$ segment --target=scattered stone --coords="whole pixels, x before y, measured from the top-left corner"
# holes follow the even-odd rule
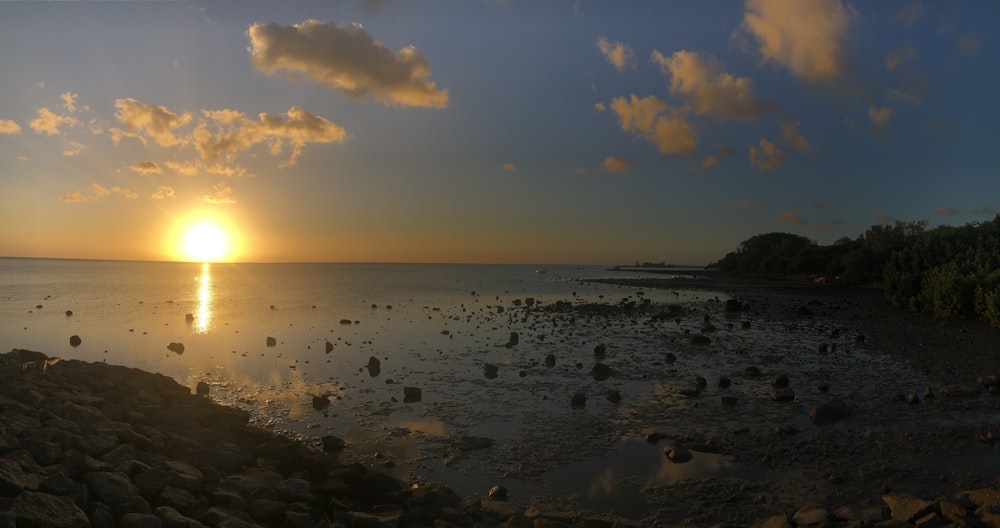
[[[773,376],[771,382],[772,387],[779,388],[784,388],[789,386],[789,380],[786,374],[778,374]]]
[[[346,442],[341,438],[331,435],[326,435],[320,438],[323,451],[336,453],[342,451],[346,448]]]
[[[810,410],[809,415],[812,422],[816,425],[824,425],[836,422],[850,417],[850,410],[844,402],[838,400],[817,405]]]
[[[187,323],[191,323],[193,322],[195,318],[193,313],[189,313],[185,314],[185,320]]]
[[[518,345],[519,341],[519,336],[518,332],[510,332],[509,338],[507,344],[508,347],[510,347]]]
[[[717,383],[718,387],[723,389],[730,388],[732,383],[729,377],[723,375],[718,378]]]
[[[330,403],[331,403],[329,397],[326,395],[313,395],[311,400],[313,408],[318,411],[321,411],[329,407]]]
[[[329,354],[333,351],[334,347],[334,346],[331,342],[327,340],[325,343],[325,353]]]
[[[707,379],[704,377],[700,375],[696,375],[695,380],[695,386],[699,389],[703,389],[707,387]]]
[[[72,347],[76,347],[80,345],[82,342],[82,340],[79,335],[72,335],[69,340],[69,342]]]
[[[607,400],[613,403],[619,403],[621,400],[621,394],[619,390],[615,389],[609,389],[607,393]]]
[[[592,374],[593,378],[597,381],[602,381],[607,380],[611,376],[612,372],[611,368],[605,364],[601,363],[596,363],[592,369]]]
[[[789,402],[794,401],[795,397],[795,393],[791,388],[785,387],[773,387],[771,393],[771,399],[776,402]]]
[[[793,524],[798,527],[809,526],[825,526],[830,517],[830,512],[825,508],[818,506],[805,506],[794,513],[792,517]]]
[[[556,358],[555,355],[550,353],[546,355],[545,359],[545,363],[546,367],[550,368],[554,367],[556,362]]]
[[[932,502],[920,499],[908,494],[887,494],[882,497],[883,502],[889,509],[891,518],[895,520],[911,523],[933,511],[934,504]]]
[[[594,355],[595,359],[599,360],[603,360],[606,356],[606,345],[600,344],[595,346],[594,351]]]
[[[347,318],[343,319],[340,319],[339,324],[344,325],[350,325],[352,324],[352,320],[350,319],[345,319]]]
[[[508,492],[507,488],[499,485],[494,485],[488,492],[488,496],[491,500],[500,501],[506,501],[508,497]]]
[[[370,356],[369,361],[368,359],[367,367],[370,377],[374,378],[380,376],[380,367],[381,363],[379,359],[374,356]]]
[[[669,364],[676,362],[677,358],[675,354],[671,352],[667,352],[664,357],[665,361]]]
[[[266,339],[266,346],[268,347],[272,347],[276,346],[277,343],[276,338],[269,336]]]
[[[210,392],[210,388],[209,384],[203,381],[199,381],[196,386],[196,396],[208,396]]]
[[[587,398],[583,392],[577,392],[572,395],[571,400],[571,406],[574,408],[581,408],[585,406]]]
[[[420,402],[422,399],[422,389],[417,387],[403,387],[404,397],[404,403],[411,403]]]
[[[664,453],[669,460],[677,464],[682,464],[690,461],[693,457],[692,452],[681,444],[674,442],[664,447]]]
[[[494,379],[498,377],[498,366],[490,363],[484,363],[484,377],[488,379]]]
[[[702,345],[706,345],[711,344],[711,339],[703,334],[694,334],[689,337],[689,342],[692,344]]]
[[[178,354],[182,354],[185,350],[185,346],[179,342],[172,342],[167,345],[167,349]]]
[[[66,310],[65,313],[66,316],[68,317],[73,315],[73,311],[71,310]]]

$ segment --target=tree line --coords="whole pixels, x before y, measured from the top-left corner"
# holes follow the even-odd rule
[[[980,319],[1000,328],[1000,213],[991,221],[969,223],[958,227],[943,226],[927,230],[926,222],[896,222],[890,225],[874,225],[854,239],[844,237],[825,247],[803,236],[776,232],[756,235],[742,242],[737,249],[709,267],[725,272],[787,278],[820,278],[848,285],[880,287],[889,303],[897,307],[932,313],[937,317]]]

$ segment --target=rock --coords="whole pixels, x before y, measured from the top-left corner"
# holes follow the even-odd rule
[[[735,396],[722,396],[721,401],[722,405],[727,406],[733,406],[737,405],[738,401]]]
[[[706,345],[711,344],[711,339],[706,336],[702,334],[694,334],[689,337],[689,342],[692,344],[702,345]]]
[[[312,395],[312,406],[315,410],[320,411],[325,409],[330,406],[330,401],[328,395]]]
[[[621,400],[621,395],[619,390],[615,389],[609,389],[607,393],[607,400],[613,403],[619,403]]]
[[[555,366],[556,360],[555,355],[550,353],[546,355],[545,359],[545,363],[546,367],[551,368]]]
[[[325,353],[329,354],[333,351],[334,347],[334,346],[330,341],[326,341],[325,344]]]
[[[718,378],[717,385],[718,387],[723,389],[731,387],[731,379],[726,376],[721,376]]]
[[[818,344],[817,349],[818,353],[824,354],[828,352],[829,350],[829,344],[825,342]]]
[[[679,464],[685,463],[689,461],[694,457],[691,451],[678,443],[674,442],[664,447],[664,455],[672,462]]]
[[[488,496],[491,500],[500,501],[506,501],[508,497],[508,492],[507,488],[499,485],[494,485],[488,492]]]
[[[789,402],[794,401],[795,396],[794,392],[791,388],[785,387],[773,387],[771,393],[771,399],[776,402]]]
[[[514,346],[518,345],[519,341],[519,336],[518,332],[510,332],[510,333],[507,345],[510,346]]]
[[[743,376],[748,377],[758,377],[762,374],[759,368],[755,366],[747,366],[743,372]]]
[[[595,346],[594,351],[594,355],[595,359],[601,360],[606,357],[606,345],[600,344]]]
[[[203,381],[199,381],[196,386],[196,396],[208,396],[210,392],[210,387],[207,383]]]
[[[417,387],[403,387],[404,397],[404,403],[411,403],[420,402],[422,399],[422,389]]]
[[[333,453],[337,453],[344,450],[346,447],[346,442],[341,438],[331,435],[324,435],[321,439],[322,448],[324,452]]]
[[[687,397],[692,398],[696,397],[700,395],[701,389],[697,387],[687,387],[678,389],[678,393],[683,396]]]
[[[743,308],[741,302],[736,299],[728,299],[725,303],[725,311],[732,313],[737,312],[741,312]]]
[[[830,512],[825,508],[817,506],[807,506],[801,508],[793,514],[792,519],[794,525],[798,527],[809,526],[825,526],[830,516]]]
[[[79,335],[72,335],[69,340],[70,345],[74,347],[75,347],[79,346],[82,342],[82,340]]]
[[[191,323],[194,321],[195,317],[193,313],[189,313],[185,314],[185,320],[187,323]]]
[[[370,356],[367,365],[368,370],[370,377],[374,378],[380,375],[380,360],[374,356]]]
[[[941,394],[946,397],[955,398],[968,399],[977,397],[982,393],[982,389],[979,385],[965,384],[956,384],[942,387]]]
[[[789,381],[787,375],[783,374],[778,374],[773,377],[771,381],[772,387],[781,388],[788,387]]]
[[[572,395],[571,400],[571,406],[574,408],[581,408],[585,406],[587,398],[583,392],[577,392]]]
[[[0,497],[17,497],[25,488],[32,487],[33,483],[24,472],[19,464],[11,460],[4,459],[0,459]]]
[[[134,496],[139,496],[139,491],[126,474],[115,472],[90,472],[85,475],[85,481],[92,492],[104,503],[110,505],[116,505],[124,503]]]
[[[700,375],[696,375],[695,380],[695,386],[699,389],[703,389],[707,387],[707,379],[704,377]]]
[[[664,357],[665,361],[669,364],[676,362],[677,358],[675,354],[671,352],[667,352]]]
[[[362,490],[367,497],[375,503],[394,502],[392,496],[398,493],[403,489],[403,485],[398,479],[382,473],[372,471],[363,475],[361,482],[361,486]]]
[[[654,445],[658,443],[667,437],[667,435],[663,433],[659,432],[648,433],[645,437],[646,442]]]
[[[592,374],[593,378],[597,381],[602,381],[606,380],[610,377],[612,372],[610,367],[605,364],[601,363],[596,363],[592,369]]]
[[[484,363],[484,376],[488,379],[494,379],[498,377],[498,367],[490,363]]]
[[[172,477],[172,473],[164,467],[153,467],[134,476],[133,481],[137,488],[141,496],[149,500],[153,499],[170,481]]]
[[[350,319],[348,319],[344,318],[346,319],[341,319],[339,322],[339,324],[344,325],[350,325],[352,324],[352,320]]]
[[[167,345],[167,349],[178,354],[182,354],[185,350],[183,343],[177,342],[172,342]]]
[[[908,494],[887,494],[882,497],[883,502],[889,508],[892,519],[911,523],[929,513],[933,510],[934,503],[920,499]]]
[[[268,336],[266,339],[266,346],[268,347],[272,347],[276,346],[277,343],[276,338],[272,337],[273,336]]]
[[[9,510],[13,515],[16,526],[37,527],[83,528],[90,527],[91,523],[87,516],[70,498],[66,497],[28,491],[24,491],[13,500]]]
[[[71,310],[66,310],[65,313],[66,316],[68,317],[73,315],[73,311]]]
[[[118,528],[161,528],[162,524],[161,519],[150,513],[125,513],[118,522]]]
[[[811,421],[816,425],[824,425],[836,422],[847,418],[850,414],[850,410],[844,402],[838,400],[832,402],[822,403],[812,408],[809,413]]]

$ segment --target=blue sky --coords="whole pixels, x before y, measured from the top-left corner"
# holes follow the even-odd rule
[[[996,90],[1000,74],[1000,49],[990,32],[1000,13],[996,2],[865,2],[769,0],[709,2],[357,1],[338,2],[0,2],[0,221],[0,255],[155,260],[182,258],[179,241],[194,222],[215,222],[230,235],[229,260],[272,261],[623,263],[641,260],[699,264],[713,262],[756,233],[787,230],[825,244],[883,222],[927,220],[931,226],[993,219],[1000,201],[1000,110]]]

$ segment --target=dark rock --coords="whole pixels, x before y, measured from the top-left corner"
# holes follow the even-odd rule
[[[621,394],[619,390],[615,389],[609,389],[607,393],[607,400],[613,403],[619,403],[621,400]]]
[[[735,396],[722,396],[721,401],[722,405],[729,406],[733,406],[737,405],[738,401]]]
[[[420,402],[422,399],[422,389],[417,387],[403,387],[404,397],[404,403],[411,403]]]
[[[665,361],[669,364],[676,362],[677,358],[675,354],[671,352],[667,352],[664,357]]]
[[[689,387],[687,388],[682,388],[678,390],[678,393],[683,396],[692,398],[700,395],[701,389],[697,387]]]
[[[78,346],[82,343],[82,339],[77,335],[72,335],[69,340],[70,345],[74,347]]]
[[[672,462],[679,464],[685,463],[689,461],[694,457],[690,450],[678,443],[673,442],[664,447],[664,455]]]
[[[393,502],[394,495],[398,494],[403,488],[403,484],[397,479],[388,475],[374,471],[370,471],[363,476],[361,480],[361,486],[364,493],[369,499],[375,503]]]
[[[696,375],[695,380],[695,386],[699,389],[703,389],[707,387],[707,379],[704,377],[700,375]]]
[[[731,387],[731,383],[732,383],[730,378],[726,376],[719,376],[717,383],[718,388],[727,388]]]
[[[325,344],[325,353],[329,354],[333,351],[334,347],[334,346],[330,341],[326,341]]]
[[[26,488],[31,487],[33,483],[28,478],[19,464],[11,460],[4,459],[0,459],[0,497],[16,497]]]
[[[550,353],[545,358],[545,363],[546,367],[551,368],[555,366],[556,360],[555,355]]]
[[[612,372],[611,368],[605,364],[601,363],[596,363],[592,369],[592,374],[593,378],[597,381],[602,381],[607,380],[611,376]]]
[[[248,512],[255,521],[272,525],[280,525],[285,513],[287,505],[286,502],[267,499],[259,499],[254,501],[249,505]]]
[[[711,339],[706,336],[702,334],[694,334],[689,337],[689,341],[691,344],[706,345],[711,344]]]
[[[268,347],[272,347],[276,346],[277,343],[276,338],[272,337],[273,336],[268,336],[266,339],[266,346]]]
[[[350,325],[352,324],[352,320],[350,319],[348,319],[344,318],[346,319],[341,319],[339,322],[339,324],[344,325]]]
[[[374,378],[380,375],[380,360],[372,355],[368,361],[367,367],[370,377]]]
[[[300,478],[290,478],[281,482],[276,489],[282,498],[290,502],[298,502],[311,503],[316,501],[316,496],[311,490],[311,485],[307,480]]]
[[[508,490],[504,486],[496,485],[488,490],[488,496],[491,500],[500,501],[506,501],[508,497]]]
[[[25,491],[13,500],[10,511],[13,515],[16,527],[39,527],[84,528],[92,525],[86,514],[69,498],[50,494]]]
[[[198,494],[202,492],[204,478],[204,474],[198,469],[191,465],[180,461],[173,460],[163,463],[167,470],[171,472],[171,478],[170,485],[183,489],[193,494]]]
[[[659,432],[654,432],[646,435],[645,440],[646,442],[654,445],[658,443],[667,437],[667,435],[663,433]]]
[[[183,343],[177,342],[172,342],[167,345],[167,349],[178,354],[182,354],[185,350]]]
[[[511,332],[509,336],[508,342],[508,346],[514,346],[518,345],[519,341],[519,336],[518,332]]]
[[[331,435],[326,435],[321,438],[322,448],[324,452],[329,452],[336,453],[342,451],[346,448],[346,442],[341,438]]]
[[[132,497],[139,495],[139,491],[126,474],[115,472],[90,472],[85,475],[85,481],[92,492],[104,503],[110,505],[116,505],[125,502]]]
[[[326,395],[312,395],[312,406],[315,410],[320,411],[326,409],[330,404],[330,398]]]
[[[891,518],[895,520],[911,523],[933,511],[934,503],[904,494],[887,494],[882,497],[882,501],[889,509]]]
[[[577,392],[572,395],[571,400],[571,406],[574,408],[581,408],[585,406],[587,398],[583,392]]]
[[[41,492],[56,495],[72,495],[79,492],[83,487],[61,471],[56,471],[38,485],[38,491]]]
[[[838,400],[817,405],[810,410],[809,415],[812,422],[816,425],[824,425],[836,422],[850,417],[850,408],[843,402]]]
[[[155,467],[135,475],[133,481],[137,488],[141,496],[149,500],[153,499],[170,481],[172,476],[171,472],[164,468],[160,467]]]
[[[744,369],[743,374],[746,377],[758,377],[762,374],[759,368],[755,366],[749,366]]]
[[[787,375],[783,374],[778,374],[773,376],[771,381],[772,387],[781,388],[788,387],[789,381]]]
[[[785,387],[773,387],[771,393],[771,400],[778,402],[789,402],[794,401],[795,396],[794,392],[791,388]]]
[[[163,506],[168,506],[177,510],[186,516],[193,517],[198,517],[200,513],[208,506],[208,502],[206,498],[195,495],[183,489],[170,485],[166,485],[160,492],[154,500],[154,504],[158,507]]]
[[[728,299],[725,303],[725,312],[738,312],[742,311],[743,307],[740,301],[736,299]]]
[[[595,346],[594,351],[594,358],[600,360],[606,358],[606,345],[600,344]]]
[[[73,311],[71,310],[67,310],[66,309],[65,314],[67,317],[73,315]]]
[[[126,513],[120,518],[118,525],[119,528],[162,528],[162,523],[160,519],[151,513]]]
[[[741,326],[742,329],[750,329],[751,327],[751,322],[749,321],[742,321]]]
[[[817,346],[817,352],[822,354],[823,353],[827,353],[829,350],[829,344],[825,342],[821,343]]]
[[[203,381],[199,381],[196,386],[196,396],[208,396],[210,392],[210,387],[207,383]]]
[[[484,363],[484,376],[488,379],[493,379],[497,378],[498,374],[498,367],[490,363]]]

